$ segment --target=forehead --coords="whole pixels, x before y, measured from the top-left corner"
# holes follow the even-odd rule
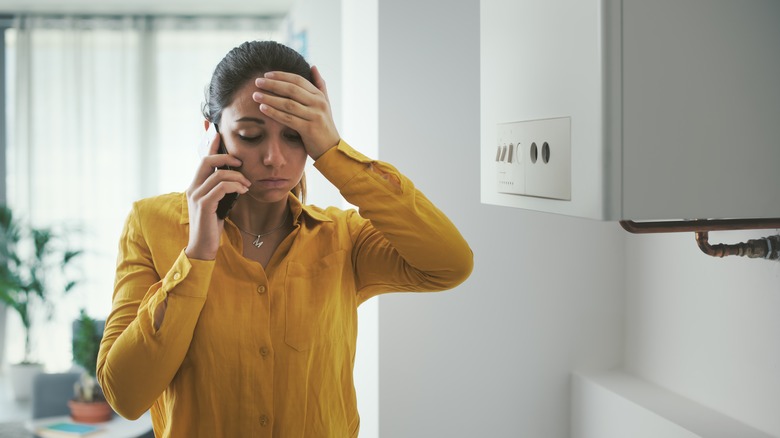
[[[259,104],[252,99],[252,93],[259,90],[254,83],[254,78],[245,83],[237,89],[230,104],[224,108],[223,115],[225,115],[232,119],[237,118],[250,116],[255,117],[260,117],[265,118],[263,114],[259,109]]]

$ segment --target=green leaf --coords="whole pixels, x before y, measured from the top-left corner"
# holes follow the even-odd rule
[[[65,265],[69,263],[72,259],[82,254],[84,252],[80,250],[69,250],[65,252],[63,259],[63,265]]]
[[[0,204],[0,301],[16,311],[19,315],[25,328],[25,360],[30,352],[30,341],[31,327],[36,321],[33,316],[44,310],[50,315],[56,308],[53,299],[74,289],[79,282],[80,278],[64,268],[84,252],[82,250],[64,247],[66,231],[51,227],[35,228],[18,220],[8,206]]]
[[[79,318],[76,322],[76,329],[74,333],[73,344],[73,359],[75,363],[83,367],[90,376],[95,376],[96,372],[97,359],[101,338],[96,321],[88,316],[83,308],[81,309]]]

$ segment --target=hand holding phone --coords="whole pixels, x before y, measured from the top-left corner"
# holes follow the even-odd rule
[[[231,209],[235,204],[239,195],[236,191],[232,193],[227,193],[218,203],[216,214],[219,219],[225,219]],[[226,154],[228,153],[219,131],[219,126],[215,123],[211,123],[216,133],[220,137],[219,144],[218,153],[222,154]],[[232,170],[231,166],[225,165],[217,169]]]

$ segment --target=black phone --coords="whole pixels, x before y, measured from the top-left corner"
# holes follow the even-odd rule
[[[232,193],[228,193],[219,201],[216,213],[219,219],[225,219],[231,209],[235,204],[239,195],[236,191]],[[227,150],[220,134],[218,125],[215,122],[213,125],[216,132],[220,139],[218,153],[223,154],[227,154]],[[219,167],[219,169],[232,170],[231,166],[226,165]]]

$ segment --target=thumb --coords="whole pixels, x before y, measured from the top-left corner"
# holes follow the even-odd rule
[[[315,86],[327,96],[327,89],[325,81],[320,73],[318,68],[314,65],[312,65],[311,68],[313,83]]]

